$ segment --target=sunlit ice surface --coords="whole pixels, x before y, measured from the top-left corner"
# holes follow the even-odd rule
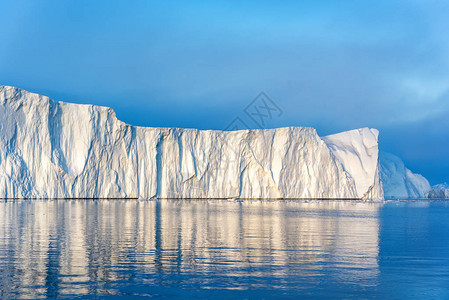
[[[141,297],[196,298],[200,297],[219,298],[378,298],[386,299],[409,298],[449,298],[449,203],[442,201],[396,201],[379,203],[351,201],[269,201],[181,200],[140,201],[130,200],[66,200],[8,201],[2,200],[0,206],[0,298],[100,298]]]

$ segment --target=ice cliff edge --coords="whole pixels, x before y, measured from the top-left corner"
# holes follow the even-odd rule
[[[131,126],[118,120],[111,108],[54,101],[46,97],[12,87],[0,86],[0,198],[218,198],[256,198],[269,199],[308,198],[383,199],[383,193],[379,173],[377,130],[365,128],[320,138],[313,128],[299,127],[259,130],[223,131],[170,128],[148,128]]]

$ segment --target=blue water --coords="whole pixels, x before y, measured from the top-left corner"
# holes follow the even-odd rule
[[[161,297],[166,298],[252,298],[405,299],[449,299],[449,203],[442,201],[417,201],[377,203],[342,201],[305,202],[301,201],[134,201],[128,200],[92,201],[80,200],[54,201],[0,201],[0,298],[95,298],[100,299]]]

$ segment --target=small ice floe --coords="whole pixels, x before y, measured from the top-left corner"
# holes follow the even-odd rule
[[[146,198],[146,197],[139,196],[138,199],[138,201],[154,201],[158,200],[157,197]]]
[[[229,198],[226,200],[236,202],[242,202],[244,201],[238,198]]]

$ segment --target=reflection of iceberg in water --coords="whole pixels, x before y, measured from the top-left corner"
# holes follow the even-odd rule
[[[206,272],[216,267],[220,268],[230,276],[266,276],[264,266],[274,266],[271,276],[285,276],[297,269],[301,269],[302,275],[317,276],[332,263],[340,269],[335,275],[346,281],[357,281],[366,280],[367,285],[377,278],[378,235],[377,204],[334,202],[301,203],[295,202],[247,202],[239,203],[221,202],[201,202],[183,203],[175,202],[161,203],[162,249],[179,249],[184,252],[182,267],[189,268],[188,263],[196,259],[203,262],[195,267],[202,267],[201,271]],[[171,267],[169,262],[166,267]]]
[[[0,256],[5,257],[0,264],[0,269],[8,269],[15,285],[8,281],[0,274],[1,286],[5,287],[6,295],[17,297],[25,295],[35,297],[71,294],[112,294],[122,292],[119,283],[142,285],[149,289],[153,286],[176,286],[180,288],[244,289],[268,286],[275,289],[296,285],[298,289],[316,288],[326,281],[331,281],[341,284],[374,285],[378,275],[378,209],[381,204],[350,202],[338,202],[250,201],[246,202],[215,201],[79,201],[0,202]],[[8,264],[15,264],[14,268],[4,266]]]

